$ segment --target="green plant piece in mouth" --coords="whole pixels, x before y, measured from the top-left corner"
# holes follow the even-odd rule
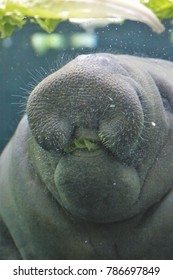
[[[99,148],[98,144],[94,141],[87,139],[81,138],[77,138],[79,139],[75,139],[72,141],[64,148],[65,152],[70,153],[71,153],[79,149],[84,149],[90,151],[91,151],[95,150]]]

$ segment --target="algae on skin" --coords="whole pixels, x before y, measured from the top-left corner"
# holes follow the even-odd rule
[[[162,9],[162,2],[168,2],[165,0],[148,0],[150,1],[142,0],[71,0],[0,0],[0,28],[1,38],[10,36],[16,27],[21,28],[26,23],[26,19],[29,18],[33,21],[39,24],[42,28],[48,32],[52,32],[59,23],[64,20],[75,20],[80,24],[85,23],[89,18],[91,21],[91,25],[95,27],[104,21],[107,26],[108,23],[113,22],[121,21],[124,19],[129,19],[143,22],[150,26],[155,31],[159,33],[165,29],[151,9],[155,11],[160,17]],[[169,2],[168,9],[173,9],[173,3]],[[156,6],[159,6],[159,14],[157,11]],[[163,6],[164,12],[165,15],[165,6]]]

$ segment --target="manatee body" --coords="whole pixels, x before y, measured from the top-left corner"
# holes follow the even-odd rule
[[[14,135],[0,157],[0,259],[173,259],[173,171],[173,63],[163,60],[99,53],[79,56],[39,83],[31,93],[27,103],[26,114],[21,121]]]

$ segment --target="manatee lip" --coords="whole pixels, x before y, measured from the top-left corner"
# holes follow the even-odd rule
[[[89,151],[88,149],[77,149],[71,153],[70,154],[71,156],[80,157],[93,157],[100,156],[101,152],[102,154],[102,150],[101,148],[97,148],[97,149]]]

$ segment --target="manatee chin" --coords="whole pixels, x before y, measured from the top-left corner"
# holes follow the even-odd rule
[[[90,152],[86,151],[77,151],[76,154],[63,156],[57,166],[54,176],[55,183],[60,200],[59,201],[61,205],[73,215],[83,219],[95,222],[111,222],[123,219],[127,217],[127,213],[133,212],[133,205],[137,202],[140,192],[140,184],[138,174],[134,168],[123,165],[105,152],[106,151],[99,150]]]

